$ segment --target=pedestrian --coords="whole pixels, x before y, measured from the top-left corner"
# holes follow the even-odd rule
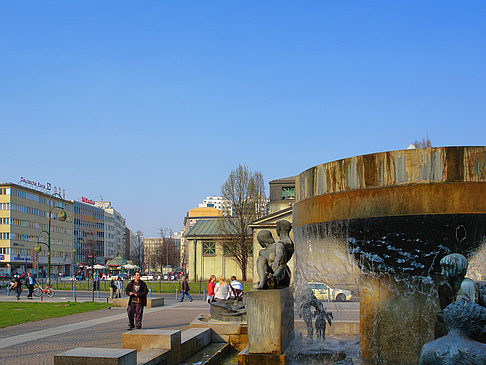
[[[231,281],[229,285],[230,289],[230,297],[231,299],[235,299],[240,301],[242,300],[243,292],[243,288],[242,284],[238,281],[236,280],[236,276],[231,276]]]
[[[20,300],[20,296],[22,292],[22,281],[20,277],[20,275],[14,275],[14,279],[10,288],[11,291],[15,291],[17,299],[18,302]]]
[[[33,294],[34,286],[36,282],[36,279],[32,276],[31,272],[29,272],[27,273],[27,277],[25,280],[25,284],[29,291],[28,295],[27,296],[28,299],[33,299]]]
[[[121,294],[123,286],[123,282],[121,277],[118,277],[118,278],[115,284],[117,289],[116,296],[117,298],[121,298]]]
[[[110,299],[113,299],[115,295],[116,297],[117,288],[115,283],[115,279],[113,277],[110,281],[109,287],[110,291]]]
[[[211,275],[209,280],[208,283],[208,297],[207,299],[208,303],[213,302],[214,302],[214,298],[215,284],[216,279],[215,275]]]
[[[224,276],[219,277],[219,281],[215,286],[215,293],[214,295],[215,301],[218,301],[227,299],[229,295],[229,287],[225,280]]]
[[[183,302],[185,294],[189,298],[192,303],[193,299],[190,295],[189,293],[190,289],[189,285],[187,281],[187,279],[184,275],[182,283],[182,296],[180,300],[180,302]]]
[[[126,289],[126,293],[129,297],[127,312],[128,313],[129,325],[128,330],[137,329],[141,329],[142,327],[143,307],[147,305],[147,300],[148,288],[145,282],[140,279],[140,272],[136,271],[134,275],[134,279],[127,285]]]

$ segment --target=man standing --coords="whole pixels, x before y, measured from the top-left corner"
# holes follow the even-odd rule
[[[126,287],[126,293],[129,297],[127,312],[128,313],[129,325],[128,330],[132,330],[134,328],[141,329],[142,325],[143,307],[147,305],[147,300],[148,288],[144,281],[140,280],[140,273],[138,270],[134,275],[134,279]]]
[[[28,289],[29,292],[27,296],[28,299],[32,299],[33,294],[34,286],[36,282],[35,278],[32,276],[31,272],[29,272],[27,273],[27,277],[25,280],[25,284]]]
[[[180,302],[183,302],[185,294],[189,298],[192,303],[193,299],[190,295],[189,293],[189,289],[190,291],[189,285],[185,276],[183,277],[182,286],[182,296]]]

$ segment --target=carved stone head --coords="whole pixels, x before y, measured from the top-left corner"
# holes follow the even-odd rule
[[[448,281],[452,282],[453,281],[464,278],[466,274],[468,266],[468,262],[466,258],[462,254],[454,253],[443,257],[440,262],[442,270],[442,275],[444,275]]]

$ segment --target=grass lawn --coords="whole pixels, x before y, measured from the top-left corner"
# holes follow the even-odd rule
[[[180,282],[176,281],[169,282],[165,281],[145,281],[146,283],[153,293],[170,293],[175,294],[177,287],[180,293]],[[73,283],[69,282],[54,282],[52,287],[56,290],[72,290],[74,284],[77,290],[92,290],[92,286],[91,283],[83,282],[77,282]],[[191,294],[202,294],[205,289],[207,293],[207,280],[202,282],[189,282]],[[100,281],[100,291],[109,291],[109,281]],[[250,282],[242,282],[244,287],[244,291],[248,291],[252,290],[253,284]],[[129,281],[124,281],[123,288],[125,288]]]
[[[49,318],[66,316],[73,314],[103,309],[111,305],[107,303],[94,303],[90,302],[86,303],[64,302],[56,303],[36,303],[14,302],[0,302],[0,328],[27,322],[35,321]]]

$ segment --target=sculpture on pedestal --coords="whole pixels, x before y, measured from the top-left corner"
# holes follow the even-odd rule
[[[263,230],[258,233],[257,238],[259,243],[263,248],[259,253],[257,261],[257,269],[260,281],[256,289],[272,289],[289,287],[291,278],[291,271],[287,264],[294,252],[294,244],[290,237],[290,232],[292,228],[291,223],[285,220],[279,220],[276,225],[276,229],[279,240],[276,244],[273,238],[271,232],[267,230]]]
[[[420,354],[419,365],[461,364],[462,365],[475,365],[486,364],[486,344],[477,341],[472,338],[484,337],[486,334],[486,308],[483,307],[471,301],[460,299],[447,306],[443,312],[444,321],[449,331],[447,335],[433,341],[425,344],[422,349]]]

